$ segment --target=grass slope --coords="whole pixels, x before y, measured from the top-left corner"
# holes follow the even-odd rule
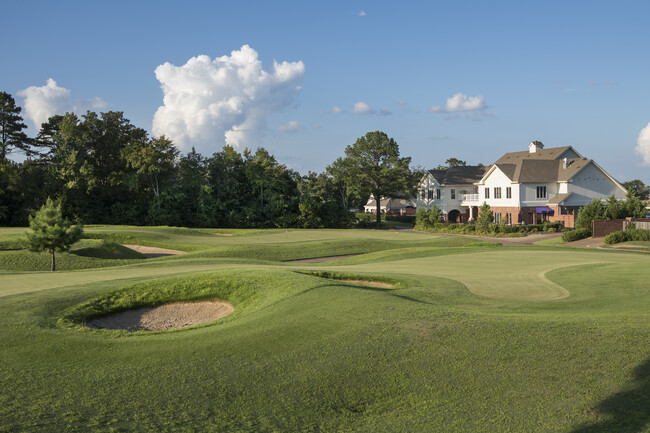
[[[365,239],[393,244],[387,233],[322,231],[296,231],[209,238],[161,228],[169,247],[178,249],[195,236],[195,253],[172,259],[141,260],[141,264],[67,272],[1,275],[0,306],[0,388],[0,431],[138,431],[192,431],[517,432],[650,432],[650,320],[649,255],[559,248],[463,246],[465,241],[441,241],[429,236],[410,239],[426,241],[410,250],[398,241],[382,251],[326,264],[290,265],[271,261],[287,256],[289,251],[326,251],[329,239],[352,243]],[[149,333],[82,329],[79,324],[89,317],[138,305],[215,297],[230,301],[236,312],[220,321],[183,330]],[[319,277],[362,276],[398,282],[393,289],[382,289]],[[235,237],[247,257],[210,257],[210,248],[236,248]],[[553,299],[538,295],[562,288],[569,296]],[[118,235],[142,237],[135,228],[115,229]],[[166,273],[186,273],[160,278]]]

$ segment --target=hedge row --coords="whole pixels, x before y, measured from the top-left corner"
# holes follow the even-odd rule
[[[431,224],[418,224],[415,228],[422,231],[447,233],[456,234],[470,234],[495,235],[502,233],[512,237],[523,236],[528,233],[549,232],[555,232],[562,229],[562,225],[558,222],[546,222],[541,224],[529,225],[518,225],[514,226],[500,225],[493,223],[489,224],[486,231],[473,224],[462,224],[442,222]]]
[[[629,229],[627,230],[614,232],[606,236],[604,240],[606,244],[614,244],[623,242],[634,241],[650,241],[650,230],[644,229]]]

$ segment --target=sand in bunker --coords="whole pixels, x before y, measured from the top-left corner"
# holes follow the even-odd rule
[[[126,244],[120,244],[123,246],[143,254],[148,258],[152,258],[168,256],[173,255],[184,254],[187,252],[177,250],[155,247],[144,246],[140,245]]]
[[[89,324],[90,327],[103,329],[140,330],[156,331],[182,328],[216,320],[233,312],[235,307],[225,301],[203,301],[201,302],[184,302],[165,304],[153,307],[146,307],[122,312],[92,320]]]

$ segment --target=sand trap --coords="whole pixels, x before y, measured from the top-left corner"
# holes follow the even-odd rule
[[[393,284],[389,283],[376,281],[362,280],[339,280],[345,282],[357,284],[361,284],[374,287],[383,288],[392,288]]]
[[[88,326],[100,329],[114,329],[134,331],[143,330],[156,331],[182,328],[213,321],[223,317],[233,312],[235,307],[225,301],[203,301],[201,302],[184,302],[165,304],[153,307],[147,307],[126,311],[95,319],[89,322]]]
[[[361,254],[349,254],[347,255],[330,256],[324,257],[320,257],[303,259],[286,261],[286,263],[317,263],[336,260],[356,256]]]
[[[231,233],[213,233],[214,235],[221,236],[233,236],[233,234]]]
[[[123,246],[143,254],[148,258],[152,258],[168,256],[173,255],[185,254],[187,252],[183,251],[162,248],[146,246],[129,244],[120,244]]]

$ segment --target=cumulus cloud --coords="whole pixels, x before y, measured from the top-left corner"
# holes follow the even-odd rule
[[[472,111],[484,109],[486,106],[484,98],[480,95],[473,97],[469,97],[462,93],[458,93],[446,100],[446,107],[434,106],[430,108],[430,112],[441,113],[450,113],[464,111]]]
[[[641,156],[643,160],[643,164],[650,166],[650,121],[641,131],[638,137],[637,142],[636,152]]]
[[[158,108],[153,119],[153,135],[163,134],[172,139],[180,149],[188,149],[191,145],[203,150],[215,150],[224,144],[251,147],[259,144],[267,130],[266,123],[270,113],[292,106],[300,89],[299,83],[303,78],[305,70],[303,62],[274,62],[270,70],[264,70],[256,50],[245,44],[239,51],[213,59],[206,55],[193,57],[180,67],[166,62],[155,69],[156,78],[160,81],[164,96],[163,105]]]
[[[283,132],[294,132],[302,128],[302,127],[298,121],[292,120],[286,124],[278,127],[278,131]]]
[[[325,110],[322,112],[327,113],[338,114],[344,112],[344,109],[340,107],[336,106],[334,106],[329,110]]]
[[[353,113],[358,114],[371,114],[375,113],[375,110],[374,110],[366,103],[362,101],[358,101],[360,102],[355,103],[353,109]]]
[[[40,128],[41,124],[47,121],[51,116],[68,112],[73,112],[82,113],[89,109],[96,108],[102,108],[106,106],[105,102],[97,97],[93,99],[78,99],[73,102],[71,98],[71,91],[66,88],[58,86],[55,80],[49,78],[44,86],[31,86],[18,92],[17,95],[24,98],[24,106],[26,117],[30,119],[37,128]]]
[[[367,15],[365,11],[363,10],[361,10],[358,14],[358,16],[363,17]]]

